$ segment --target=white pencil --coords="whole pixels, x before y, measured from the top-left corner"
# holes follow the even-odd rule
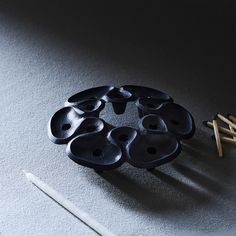
[[[83,222],[100,235],[105,236],[114,236],[114,234],[112,233],[106,228],[95,220],[85,212],[76,206],[70,201],[65,198],[58,192],[49,186],[37,177],[34,175],[23,170],[28,180],[50,197],[67,210],[72,214]]]

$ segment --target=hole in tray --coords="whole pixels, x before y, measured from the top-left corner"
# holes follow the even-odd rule
[[[156,150],[157,151],[155,147],[148,147],[147,150],[148,153],[152,155],[156,154]]]
[[[86,110],[89,110],[90,111],[94,109],[95,108],[94,105],[88,105],[87,107],[86,105]]]
[[[170,120],[172,124],[177,125],[179,125],[181,123],[177,121],[172,119],[173,120]]]
[[[120,136],[118,137],[120,141],[124,142],[128,141],[128,135],[124,134],[120,134],[122,135],[118,135]]]
[[[67,130],[71,128],[71,125],[68,123],[62,125],[62,130]]]
[[[119,93],[115,95],[115,98],[119,98],[120,99],[124,97],[122,94]]]
[[[156,106],[155,105],[151,103],[147,103],[147,105],[146,103],[147,107],[154,109]]]
[[[102,152],[102,150],[100,149],[95,149],[93,152],[93,156],[101,156]]]
[[[93,125],[89,125],[91,126],[87,126],[86,129],[87,132],[91,132],[95,131],[97,127]]]
[[[151,124],[150,123],[149,128],[153,130],[157,130],[158,126],[155,124]]]

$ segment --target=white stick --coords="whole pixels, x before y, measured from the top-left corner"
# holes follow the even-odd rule
[[[95,220],[85,212],[77,207],[70,201],[65,198],[58,192],[49,186],[37,177],[34,175],[23,170],[28,180],[34,184],[37,187],[53,199],[59,204],[62,206],[72,214],[83,222],[100,235],[105,236],[116,236],[112,233],[106,228]]]

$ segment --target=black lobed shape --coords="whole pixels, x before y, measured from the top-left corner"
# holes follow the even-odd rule
[[[168,131],[167,127],[164,121],[160,116],[151,114],[144,117],[140,120],[139,121],[138,125],[139,125],[140,132],[143,134],[160,134],[167,133]]]
[[[180,139],[188,139],[192,137],[194,135],[195,131],[195,125],[194,120],[192,116],[186,109],[179,105],[174,103],[166,103],[157,111],[157,115],[158,114],[164,119],[169,131],[173,133],[175,135]]]
[[[181,151],[181,147],[180,143],[176,137],[170,133],[169,133],[166,125],[164,121],[160,116],[156,115],[147,115],[140,120],[139,123],[140,134],[136,136],[133,142],[129,144],[127,151],[127,161],[131,164],[139,168],[144,168],[151,169],[158,166],[170,161],[177,157]]]
[[[99,86],[101,87],[96,87],[89,89],[83,91],[76,94],[72,96],[65,102],[65,106],[74,106],[81,102],[81,101],[89,99],[97,99],[99,100],[103,98],[108,92],[114,88],[115,87],[109,86]]]
[[[76,134],[77,129],[82,120],[78,113],[77,113],[73,107],[64,107],[55,113],[52,117],[49,122],[48,129],[48,135],[51,140],[55,143],[60,144],[65,144],[69,142]]]
[[[65,107],[54,114],[54,115],[49,122],[49,126],[48,133],[49,137],[54,143],[59,144],[65,144],[67,143],[76,136],[81,134],[90,133],[96,133],[106,129],[104,129],[104,124],[104,123],[101,119],[94,117],[79,117],[75,111],[72,107]],[[111,127],[108,124],[105,128],[108,129]]]
[[[138,113],[140,118],[148,114],[153,114],[157,113],[157,112],[165,103],[172,102],[168,100],[168,101],[161,99],[157,98],[153,98],[147,97],[149,98],[141,98],[137,99],[136,103],[135,103],[138,109]]]
[[[109,141],[120,148],[122,152],[122,159],[125,160],[126,160],[127,149],[129,144],[134,140],[138,133],[135,129],[128,127],[119,127],[111,130],[107,136]]]
[[[133,142],[128,146],[127,153],[127,161],[134,166],[140,168],[144,168],[149,169],[154,168],[170,161],[171,161],[177,157],[181,151],[181,146],[179,142],[176,137],[172,135],[168,133],[163,133],[155,134],[147,133],[146,135],[142,134],[137,135]]]
[[[105,102],[103,100],[91,99],[86,99],[74,106],[74,107],[76,111],[80,116],[87,117],[99,117],[99,114],[101,110],[105,107]]]
[[[54,143],[61,144],[67,144],[66,152],[70,159],[79,164],[100,171],[117,168],[126,161],[132,165],[139,168],[153,169],[158,166],[171,161],[177,157],[181,151],[181,145],[180,140],[190,138],[194,135],[195,129],[194,119],[190,113],[180,105],[173,103],[173,99],[167,94],[155,89],[151,88],[133,85],[126,85],[119,88],[111,86],[103,86],[89,89],[78,93],[70,97],[65,103],[65,107],[56,112],[49,121],[48,130],[48,136]],[[130,127],[114,127],[98,117],[108,102],[112,104],[114,112],[118,115],[124,113],[128,102],[134,103],[137,107],[140,119],[137,122],[139,128],[135,129]]]
[[[123,89],[130,92],[132,95],[133,100],[135,100],[139,98],[146,98],[148,97],[155,98],[168,102],[173,102],[172,96],[171,98],[168,94],[167,94],[158,90],[152,88],[140,86],[134,85],[127,85],[120,87]]]
[[[124,160],[122,157],[122,151],[118,146],[113,144],[107,139],[105,135],[98,133],[92,134],[91,133],[87,134],[79,135],[68,143],[66,151],[70,159],[81,165],[95,169],[97,171],[113,169],[118,167],[123,164]]]

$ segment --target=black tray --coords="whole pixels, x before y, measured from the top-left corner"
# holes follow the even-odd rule
[[[51,141],[57,144],[67,144],[66,153],[75,162],[81,165],[92,168],[98,171],[113,169],[119,167],[126,161],[135,167],[142,168],[151,169],[175,159],[181,151],[181,147],[180,140],[190,138],[194,135],[195,129],[194,121],[192,116],[186,109],[179,105],[174,103],[173,99],[165,93],[154,89],[140,86],[126,85],[119,88],[108,86],[104,86],[92,88],[78,93],[72,96],[65,102],[65,106],[54,114],[49,122],[48,129],[48,135]],[[113,109],[116,114],[123,114],[126,109],[126,104],[131,101],[137,108],[139,116],[138,125],[138,129],[127,127],[115,127],[109,124],[105,121],[99,118],[99,114],[104,108],[107,103],[112,103]]]

